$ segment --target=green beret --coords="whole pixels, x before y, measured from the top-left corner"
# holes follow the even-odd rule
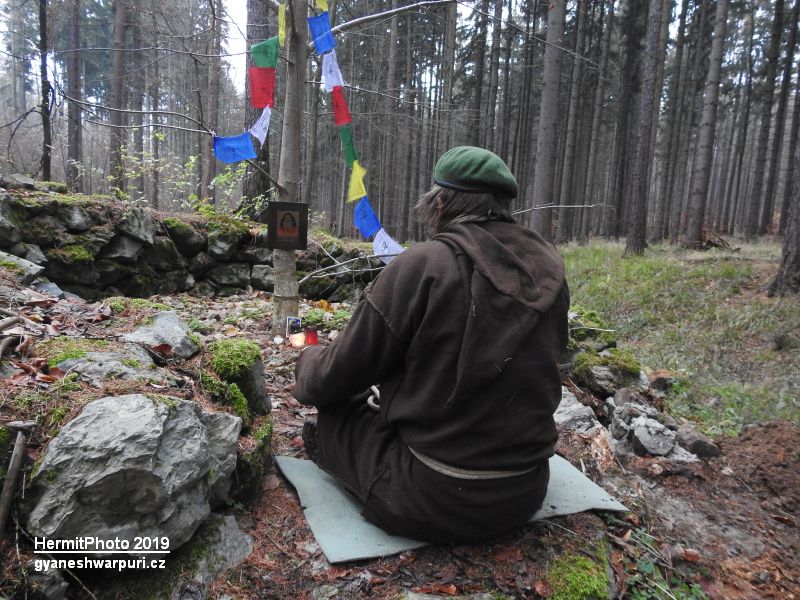
[[[472,146],[458,146],[447,151],[438,161],[434,170],[434,183],[440,186],[466,192],[491,193],[502,193],[514,199],[518,193],[518,186],[516,180],[503,160],[491,151]]]

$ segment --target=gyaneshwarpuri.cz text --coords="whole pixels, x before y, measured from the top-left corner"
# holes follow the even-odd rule
[[[34,559],[34,570],[38,572],[47,571],[51,569],[110,569],[120,571],[128,569],[161,569],[165,568],[166,559],[138,558],[112,558],[108,559],[102,558],[77,558],[73,559]]]

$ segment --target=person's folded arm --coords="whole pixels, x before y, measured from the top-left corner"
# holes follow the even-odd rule
[[[407,344],[392,333],[382,316],[367,298],[361,302],[345,329],[328,347],[312,346],[304,350],[298,358],[295,371],[296,384],[293,393],[300,403],[321,406],[344,400],[366,389],[403,363]]]

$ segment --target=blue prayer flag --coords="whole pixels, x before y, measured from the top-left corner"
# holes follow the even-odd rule
[[[363,237],[368,238],[375,234],[381,227],[380,223],[370,204],[368,197],[365,196],[356,204],[354,212],[354,224],[359,230]]]
[[[309,28],[316,52],[321,55],[327,53],[335,48],[335,41],[331,30],[329,16],[327,11],[315,17],[308,17]]]
[[[223,137],[215,136],[213,142],[215,154],[219,160],[225,163],[233,163],[248,159],[253,159],[257,157],[250,133],[246,132],[237,136],[229,137]]]

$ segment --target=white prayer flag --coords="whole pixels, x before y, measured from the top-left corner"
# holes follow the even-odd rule
[[[327,92],[332,92],[334,87],[340,86],[344,87],[344,82],[337,62],[335,50],[323,55],[322,72],[323,84]]]
[[[396,257],[394,256],[401,253],[405,250],[401,245],[387,234],[382,227],[375,235],[373,242],[373,254],[380,255],[381,260],[387,265]]]
[[[266,106],[258,119],[250,129],[248,132],[258,139],[262,146],[265,142],[265,141],[269,127],[271,116],[271,109]]]

